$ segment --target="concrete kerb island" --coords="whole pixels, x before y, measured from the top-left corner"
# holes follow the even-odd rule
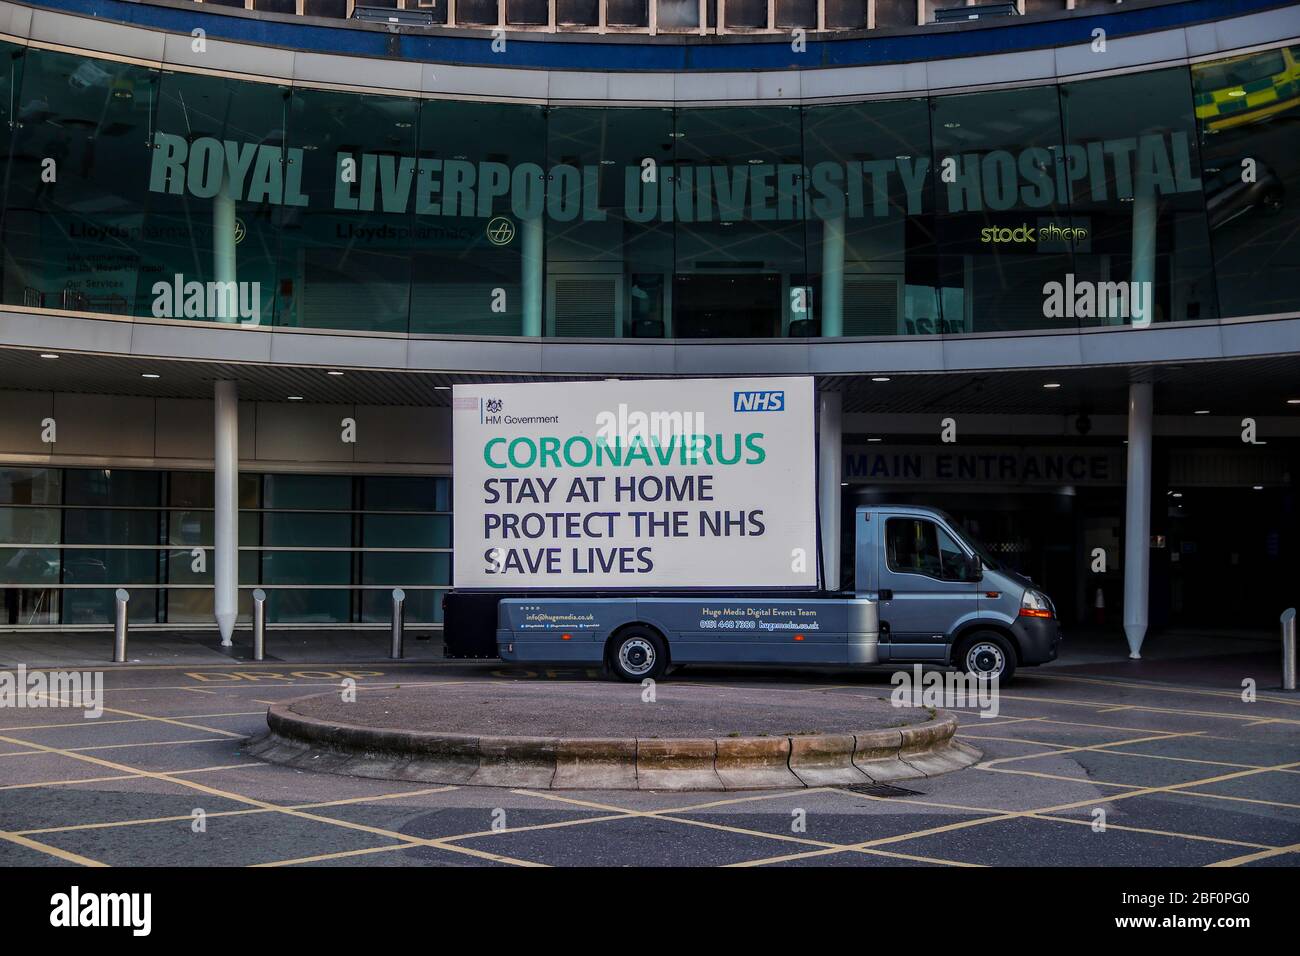
[[[246,752],[271,762],[322,772],[386,779],[462,785],[553,789],[736,790],[858,785],[927,777],[969,766],[980,758],[981,752],[955,739],[957,720],[950,712],[894,707],[874,696],[820,694],[818,703],[835,702],[837,709],[808,715],[829,731],[715,733],[720,719],[700,715],[698,735],[678,733],[682,725],[720,693],[735,694],[734,688],[673,688],[673,712],[664,719],[647,718],[656,713],[654,704],[630,708],[622,721],[584,713],[582,723],[607,730],[609,737],[572,732],[576,717],[519,719],[520,729],[547,730],[545,735],[499,733],[499,722],[512,719],[509,713],[484,722],[483,733],[466,732],[465,720],[443,723],[428,719],[429,688],[392,692],[370,699],[367,711],[330,693],[270,706],[267,731],[250,741]],[[553,686],[547,698],[560,708],[584,705],[592,687],[605,696],[632,693],[625,688],[610,684]],[[497,685],[491,691],[442,693],[441,707],[455,707],[457,697],[474,696],[467,704],[492,707],[494,695],[511,697]],[[762,720],[779,720],[782,707],[772,707],[771,698],[792,692],[747,690],[764,698]],[[531,705],[527,697],[510,703],[525,710]],[[628,734],[631,715],[643,728]],[[871,729],[841,730],[843,726],[864,726]]]

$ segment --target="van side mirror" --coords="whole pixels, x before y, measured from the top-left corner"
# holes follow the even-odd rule
[[[972,555],[967,558],[967,580],[974,581],[978,581],[982,579],[983,575],[983,567],[981,558],[977,555]]]

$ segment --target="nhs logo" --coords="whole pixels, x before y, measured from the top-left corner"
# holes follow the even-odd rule
[[[736,391],[733,395],[733,412],[756,412],[763,411],[774,412],[781,411],[785,408],[784,391],[774,390],[761,390],[757,391]]]

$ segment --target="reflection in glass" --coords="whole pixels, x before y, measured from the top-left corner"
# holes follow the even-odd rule
[[[952,181],[936,185],[940,285],[946,290],[960,290],[960,309],[943,310],[940,330],[948,334],[1042,328],[1051,324],[1044,314],[1044,286],[1051,282],[1065,282],[1073,267],[1074,227],[1088,228],[1088,223],[1071,219],[1068,202],[1056,189],[1061,152],[1061,119],[1056,88],[1048,86],[935,98],[933,103],[931,132],[934,152],[940,164],[951,163]],[[1060,326],[1075,327],[1074,317],[1059,320]]]
[[[1093,304],[1077,297],[1074,310],[1082,326],[1138,324],[1216,318],[1217,310],[1189,76],[1183,68],[1064,84],[1060,89],[1067,150],[1065,170],[1073,219],[1089,229],[1089,249],[1077,248],[1075,259],[1076,280],[1113,284]],[[1120,294],[1129,296],[1127,310]]]
[[[1294,238],[1300,234],[1300,141],[1296,123],[1300,112],[1300,47],[1286,47],[1256,54],[1192,65],[1191,74],[1204,176],[1204,187],[1221,315],[1228,316],[1283,313],[1295,309],[1296,290],[1300,288],[1300,256]]]

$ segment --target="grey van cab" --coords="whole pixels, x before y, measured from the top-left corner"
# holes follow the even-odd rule
[[[905,506],[858,507],[855,516],[855,596],[878,602],[881,625],[880,654],[881,663],[946,662],[973,674],[1009,680],[1018,666],[1039,664],[1056,659],[1062,636],[1054,604],[1031,580],[1003,567],[950,516],[936,509]]]

